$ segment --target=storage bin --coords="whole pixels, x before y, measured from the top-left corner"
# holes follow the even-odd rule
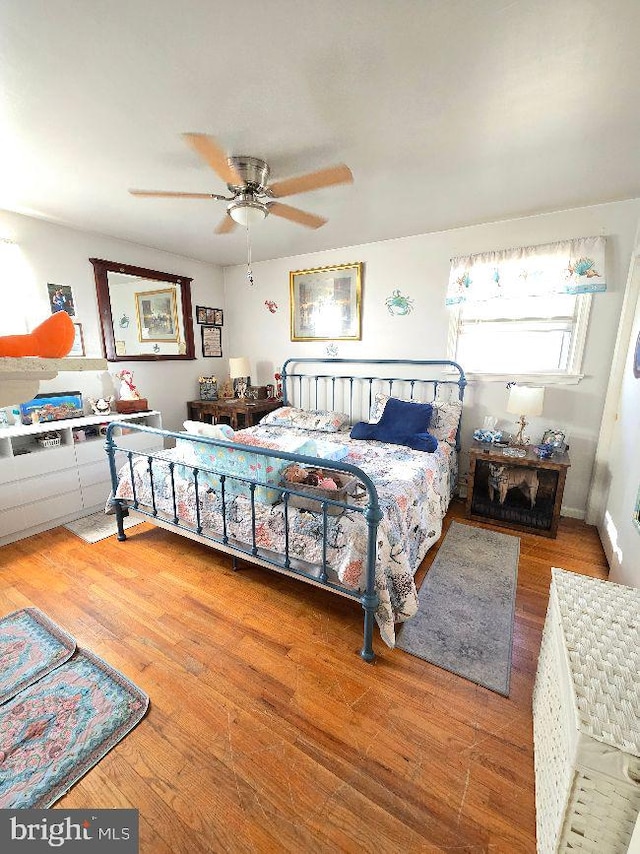
[[[44,448],[48,448],[59,447],[61,444],[61,436],[51,436],[49,437],[38,437],[37,441],[40,446]]]
[[[533,697],[533,720],[535,761],[537,848],[539,854],[563,852],[591,852],[599,854],[626,854],[640,810],[640,694],[637,683],[640,664],[640,590],[554,568]]]
[[[293,483],[282,480],[280,485],[301,492],[305,492],[305,496],[291,494],[288,503],[292,506],[317,512],[323,512],[322,499],[328,499],[347,503],[349,495],[353,493],[357,483],[357,479],[345,473],[321,468],[311,470],[322,478],[332,478],[336,483],[338,490],[329,490],[315,486],[302,483]],[[332,505],[327,505],[327,514],[332,515],[337,515],[343,512],[342,508]]]

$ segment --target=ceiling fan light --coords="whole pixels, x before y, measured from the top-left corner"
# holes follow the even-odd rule
[[[266,218],[268,214],[268,210],[267,206],[259,202],[253,201],[239,201],[229,205],[228,210],[229,214],[233,220],[243,226],[252,226]]]

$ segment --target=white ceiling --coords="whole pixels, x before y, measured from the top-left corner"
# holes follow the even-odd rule
[[[210,200],[155,200],[130,197],[128,187],[226,193],[224,184],[181,138],[181,132],[211,133],[228,152],[266,158],[274,181],[344,161],[351,167],[356,183],[289,197],[283,201],[330,219],[316,232],[272,216],[252,230],[253,260],[275,258],[594,203],[640,196],[640,0],[199,0],[0,0],[0,207],[227,266],[246,259],[246,233],[217,236],[212,231],[224,213],[224,203]]]

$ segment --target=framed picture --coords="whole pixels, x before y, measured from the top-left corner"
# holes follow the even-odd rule
[[[362,275],[363,262],[290,272],[290,325],[292,341],[319,340],[361,340]]]
[[[203,357],[222,357],[221,332],[221,328],[217,326],[207,326],[203,325],[201,328],[202,340],[202,353]]]
[[[72,348],[68,355],[71,356],[85,356],[86,354],[83,335],[82,324],[74,322],[75,336]]]
[[[546,444],[554,446],[554,453],[561,453],[567,450],[566,436],[564,432],[559,430],[549,429],[543,433],[541,442],[542,446]]]
[[[196,319],[198,324],[203,324],[219,326],[223,326],[223,310],[218,308],[213,308],[201,306],[196,306]]]
[[[199,379],[199,386],[200,400],[207,401],[218,400],[218,392],[217,379],[215,376],[207,377],[201,376]]]
[[[75,305],[72,291],[70,286],[47,283],[47,289],[50,303],[51,313],[56,313],[60,311],[64,311],[71,316],[75,316]]]
[[[138,341],[178,342],[178,322],[175,289],[170,289],[153,290],[138,292],[134,294],[137,319],[138,335]]]

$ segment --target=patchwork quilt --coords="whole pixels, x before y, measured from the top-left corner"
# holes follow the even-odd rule
[[[375,585],[379,598],[376,619],[383,640],[390,648],[395,645],[395,624],[411,618],[417,611],[419,602],[413,576],[428,549],[441,535],[443,517],[448,507],[457,475],[457,454],[447,442],[439,442],[436,452],[427,453],[381,442],[349,439],[349,432],[319,433],[270,425],[261,425],[237,432],[234,441],[242,440],[248,444],[290,451],[293,440],[308,449],[307,441],[315,440],[320,455],[318,465],[330,469],[329,456],[360,467],[375,483],[383,516],[378,529]],[[139,504],[150,507],[154,501],[158,511],[173,520],[174,510],[169,462],[174,461],[173,480],[176,498],[176,512],[181,524],[195,529],[199,518],[204,534],[221,538],[224,530],[220,492],[212,487],[216,478],[200,479],[198,490],[199,515],[196,509],[196,491],[192,469],[193,454],[177,448],[163,453],[153,460],[153,498],[147,456],[133,457],[133,481],[128,463],[121,469],[116,497],[133,501],[134,495]],[[347,511],[327,518],[327,563],[346,589],[365,590],[367,527],[362,512]],[[323,513],[288,506],[290,558],[313,564],[322,564]],[[257,548],[283,554],[285,547],[285,527],[284,504],[263,502],[255,498],[255,527]],[[252,519],[250,498],[241,493],[225,495],[226,536],[244,543],[252,544]],[[366,493],[361,498],[349,497],[349,504],[365,507]],[[253,456],[248,446],[247,457]]]

